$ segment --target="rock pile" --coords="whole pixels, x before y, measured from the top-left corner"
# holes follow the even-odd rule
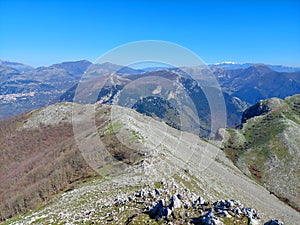
[[[149,218],[157,221],[164,220],[169,224],[188,224],[211,225],[220,225],[227,224],[229,220],[232,223],[238,222],[244,224],[263,224],[258,213],[255,209],[243,206],[238,200],[220,200],[212,202],[210,201],[206,201],[202,196],[196,196],[192,193],[188,191],[180,193],[177,193],[173,190],[171,191],[166,188],[158,188],[152,189],[144,188],[129,196],[123,195],[118,196],[115,200],[115,205],[121,206],[129,202],[145,206],[141,213],[149,215]],[[282,221],[276,220],[270,220],[263,225],[283,225]]]
[[[147,213],[151,219],[155,219],[156,221],[165,220],[169,223],[180,220],[180,222],[190,224],[205,224],[209,225],[212,224],[219,225],[224,224],[224,217],[232,221],[245,219],[243,220],[255,225],[260,223],[260,217],[256,209],[244,207],[238,200],[220,200],[213,202],[205,201],[203,197],[199,196],[196,197],[190,193],[184,193],[171,194],[171,191],[157,188],[153,190],[140,190],[128,198],[137,200],[139,199],[143,199],[142,204],[149,204],[144,209],[144,213]],[[281,225],[284,223],[273,220],[264,224],[267,225]]]
[[[170,203],[167,205],[165,204],[165,200],[163,199],[159,200],[148,212],[150,217],[157,220],[160,219],[164,219],[168,220],[170,215],[172,215],[173,218],[177,218],[176,217],[173,212],[176,209],[180,208],[182,204],[180,198],[182,198],[180,194],[176,195],[172,195],[170,199]]]
[[[169,216],[172,214],[172,210],[171,210],[170,206],[165,206],[165,201],[163,200],[159,200],[155,206],[149,210],[149,214],[150,218],[156,219],[156,220],[160,219],[164,219],[168,220]]]
[[[197,224],[214,225],[223,225],[223,224],[218,217],[215,216],[212,211],[207,212],[204,216],[203,216],[197,219],[192,220],[192,223]]]
[[[245,208],[239,201],[235,200],[222,200],[216,201],[212,203],[204,200],[202,197],[199,197],[195,200],[189,203],[185,202],[184,207],[186,211],[185,215],[190,215],[189,211],[196,211],[202,214],[197,218],[192,219],[191,222],[197,224],[223,224],[220,219],[225,217],[230,218],[234,217],[239,218],[247,217],[249,221],[254,222],[256,220],[257,222],[260,218],[256,210],[252,208]],[[172,218],[176,218],[174,211],[176,209],[181,208],[182,204],[183,196],[184,195],[179,194],[175,195],[171,195],[170,202],[167,206],[164,199],[157,201],[152,208],[148,212],[151,218],[158,220],[163,219],[169,220],[171,218],[168,216],[172,215]]]

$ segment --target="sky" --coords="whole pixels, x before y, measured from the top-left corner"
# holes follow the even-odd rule
[[[189,49],[202,58],[205,63],[213,63],[227,61],[232,61],[241,63],[252,62],[293,66],[300,66],[300,1],[295,0],[253,1],[206,1],[186,0],[182,1],[170,0],[129,0],[125,1],[91,0],[48,0],[43,1],[31,0],[0,0],[0,59],[21,62],[34,66],[45,66],[64,61],[87,59],[93,62],[106,52],[121,45],[131,42],[145,40],[161,40],[175,43]]]

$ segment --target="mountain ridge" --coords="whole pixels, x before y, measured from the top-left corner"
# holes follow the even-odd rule
[[[300,95],[295,95],[286,98],[283,100],[276,98],[261,101],[244,112],[242,123],[239,129],[229,129],[221,134],[224,144],[224,150],[235,164],[246,174],[252,177],[263,185],[273,194],[282,200],[286,202],[299,211],[300,210],[299,199],[300,167],[299,169],[300,151],[299,149],[300,123],[299,117],[300,113]]]
[[[208,65],[212,68],[214,67],[218,68],[222,68],[226,70],[232,70],[241,69],[245,69],[258,64],[262,64],[267,66],[271,69],[277,72],[298,72],[300,71],[300,67],[291,66],[279,65],[270,64],[260,63],[246,63],[228,62],[223,62],[219,63],[210,64]]]
[[[79,82],[86,68],[92,73],[110,74],[112,72],[117,72],[127,76],[128,78],[149,72],[149,71],[138,70],[109,63],[98,65],[92,64],[85,60],[71,62],[64,62],[60,64],[54,64],[48,67],[39,67],[32,70],[20,73],[15,69],[7,66],[0,68],[1,75],[0,80],[2,89],[0,90],[1,118],[5,118],[14,112],[14,115],[47,105],[59,101],[59,96],[63,95],[68,96],[66,92]],[[250,70],[256,66],[242,69],[234,70],[225,70],[221,68],[211,68],[225,94],[227,99],[232,98],[228,104],[228,107],[234,107],[235,97],[248,104],[254,104],[259,100],[274,97],[278,97],[283,98],[289,95],[295,94],[300,92],[300,86],[299,73],[288,73],[270,72],[271,75],[264,75],[263,71],[256,71],[257,75],[253,75]],[[194,68],[185,68],[185,71],[189,71],[193,75],[203,74],[205,79],[197,81],[206,86],[205,76],[209,76],[204,68]],[[163,71],[171,71],[180,74],[187,79],[185,74],[179,72],[180,68],[166,68],[162,70],[160,69],[151,72],[156,73],[160,73]],[[237,117],[230,119],[229,126],[236,126],[241,116],[240,109],[237,109]],[[249,80],[244,79],[245,74],[249,74]],[[252,77],[260,81],[255,82]]]
[[[93,150],[91,139],[94,135],[92,131],[84,128],[85,120],[80,121],[83,115],[96,107],[96,118],[97,130],[102,141],[112,147],[111,154],[117,154],[116,150],[120,148],[117,139],[113,142],[105,142],[113,139],[104,139],[108,135],[114,135],[122,144],[132,149],[142,149],[141,154],[134,163],[126,162],[122,159],[125,164],[121,163],[119,156],[113,161],[108,160],[106,165],[97,169],[100,177],[90,177],[86,183],[69,187],[72,190],[60,189],[64,192],[49,200],[45,206],[25,214],[15,217],[3,224],[36,223],[59,223],[63,222],[74,223],[81,221],[88,223],[96,222],[107,223],[115,223],[114,216],[124,224],[129,218],[134,218],[138,221],[156,224],[155,220],[140,211],[145,206],[153,207],[157,198],[138,197],[143,190],[148,191],[156,189],[167,197],[180,192],[184,197],[195,201],[199,196],[208,201],[216,201],[220,199],[238,199],[247,206],[253,206],[260,214],[259,224],[274,218],[282,220],[288,225],[300,220],[300,215],[295,211],[280,201],[261,186],[241,173],[219,149],[212,145],[203,141],[193,134],[179,131],[149,117],[140,114],[133,110],[117,106],[93,105],[76,105],[78,111],[71,113],[75,103],[61,103],[33,111],[17,121],[17,127],[11,126],[11,132],[20,132],[38,130],[45,126],[51,130],[60,125],[64,127],[74,119],[81,124],[83,135],[89,140],[87,149]],[[31,179],[35,168],[20,167],[19,171],[22,178]],[[39,174],[47,172],[47,163],[38,167]],[[40,189],[48,186],[34,186],[30,190],[38,194]],[[13,200],[6,195],[1,195],[2,203]],[[64,148],[58,148],[60,157],[66,157]],[[135,196],[136,200],[122,203],[125,198]],[[59,174],[63,168],[55,164],[54,171]],[[201,214],[193,212],[193,208],[189,206],[190,213],[198,218]],[[2,205],[1,217],[9,215]],[[217,211],[213,211],[213,215],[217,216],[220,221],[225,221],[223,217],[217,215]],[[15,137],[7,132],[0,132],[11,138]],[[10,154],[11,159],[7,159],[3,162],[11,162],[14,158]],[[110,123],[106,124],[107,118],[114,118]],[[20,177],[16,182],[25,182]],[[59,134],[54,134],[53,139],[58,135],[64,138]],[[77,117],[75,112],[81,112]],[[99,148],[99,154],[103,154]],[[10,182],[15,182],[13,178]],[[134,158],[130,156],[129,160]],[[19,189],[10,189],[14,191]],[[37,144],[36,140],[33,144]],[[13,168],[12,172],[16,172]]]

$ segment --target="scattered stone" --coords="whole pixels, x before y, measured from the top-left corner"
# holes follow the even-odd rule
[[[155,198],[156,196],[156,194],[154,190],[153,191],[149,191],[148,194],[151,198]]]
[[[189,203],[185,203],[184,206],[185,209],[188,209],[189,207]]]
[[[263,224],[265,225],[283,225],[285,224],[281,221],[276,219],[273,219],[265,223]]]
[[[151,218],[156,218],[158,214],[162,211],[162,207],[163,208],[165,203],[163,199],[161,200],[159,200],[153,208],[149,210],[149,214]]]
[[[160,210],[162,211],[157,215],[158,220],[159,218],[168,219],[168,217],[172,214],[172,210],[168,207],[164,207]]]
[[[157,189],[154,190],[156,195],[161,195],[161,192]]]
[[[181,206],[181,202],[179,198],[178,199],[177,195],[172,195],[170,199],[170,203],[169,208],[172,210],[178,208],[182,207]]]
[[[203,205],[205,201],[204,200],[201,196],[199,197],[192,203],[192,207],[195,208],[202,205],[202,203]]]
[[[231,215],[226,211],[221,211],[217,213],[218,216],[231,218]]]
[[[256,210],[252,208],[242,208],[242,212],[244,212],[246,216],[247,217],[252,219],[256,219],[256,220],[260,219],[260,218]]]
[[[207,212],[202,218],[201,216],[200,222],[204,225],[223,225],[223,223],[215,216],[214,215],[212,212],[213,211],[211,211]]]
[[[232,212],[233,212],[236,217],[240,217],[242,213],[241,209],[239,207],[235,207],[237,208],[234,208]]]
[[[135,197],[136,197],[140,198],[144,196],[144,190],[142,190],[138,191],[136,194],[135,192]]]
[[[231,209],[231,208],[235,206],[235,203],[234,202],[230,200],[226,200],[226,204],[227,208]]]
[[[183,198],[183,194],[182,196],[179,192],[179,194],[177,194],[177,198],[180,200],[184,199]]]
[[[116,221],[118,221],[118,217],[114,216],[113,215],[113,220]]]

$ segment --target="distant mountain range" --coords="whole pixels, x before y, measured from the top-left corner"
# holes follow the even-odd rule
[[[42,67],[34,68],[21,64],[1,61],[0,66],[0,105],[1,109],[0,114],[0,118],[4,118],[16,115],[37,108],[45,106],[51,103],[59,96],[78,82],[84,72],[91,64],[91,63],[87,61],[69,62],[53,65],[49,67]]]
[[[252,105],[256,103],[257,101],[269,98],[274,97],[284,98],[288,96],[300,93],[300,72],[277,72],[271,69],[267,66],[262,64],[257,64],[250,67],[243,69],[230,70],[218,69],[214,69],[214,74],[217,78],[220,84],[224,91]]]
[[[258,64],[260,63],[245,63],[227,62],[222,62],[220,63],[211,64],[209,65],[211,68],[215,68],[216,67],[228,70],[245,69],[253,66]],[[273,65],[267,64],[265,65],[274,71],[279,72],[298,72],[300,71],[300,67],[293,67],[281,65]],[[264,65],[263,63],[262,65]]]
[[[8,69],[15,70],[17,72],[24,72],[32,70],[34,70],[34,68],[28,65],[16,62],[15,62],[0,60],[0,66],[1,70]]]
[[[208,116],[209,112],[208,103],[202,90],[198,85],[194,86],[193,80],[190,76],[183,73],[181,68],[155,68],[135,69],[109,63],[99,64],[94,64],[85,60],[73,62],[65,62],[47,67],[41,67],[35,68],[19,63],[0,61],[0,105],[1,107],[0,118],[4,118],[22,113],[37,108],[61,101],[73,101],[74,95],[79,81],[87,68],[91,77],[87,79],[94,79],[97,75],[106,76],[106,83],[104,87],[98,95],[97,100],[103,103],[107,103],[112,104],[117,101],[118,96],[126,85],[128,93],[128,84],[141,78],[154,77],[158,79],[169,79],[177,84],[177,87],[182,86],[184,89],[177,95],[166,90],[155,94],[155,89],[160,87],[158,83],[156,86],[147,86],[149,94],[159,97],[156,101],[173,96],[171,102],[175,108],[179,107],[176,101],[179,102],[175,96],[182,96],[187,92],[186,98],[190,98],[195,104],[196,108],[193,114],[199,114],[196,117],[186,111],[183,120],[190,121],[184,123],[188,126],[198,120],[196,124],[200,125],[201,129],[200,133],[205,133],[209,132],[210,120]],[[209,65],[210,71],[207,68],[199,67],[184,68],[184,71],[189,71],[190,75],[196,75],[203,74],[203,79],[198,80],[202,86],[210,87],[206,80],[206,76],[215,76],[217,79],[222,89],[227,109],[227,126],[232,127],[239,124],[243,111],[249,106],[254,104],[259,100],[274,97],[284,98],[294,94],[300,93],[300,72],[289,72],[298,70],[295,68],[280,66],[267,66],[263,64],[253,64],[219,63],[221,64]],[[147,108],[140,105],[133,106],[139,111],[146,114],[150,114],[164,120],[175,127],[179,128],[179,120],[173,116],[174,121],[170,121],[170,116],[164,113],[165,116],[159,114],[157,110],[152,107],[153,112],[149,112],[149,101]],[[145,90],[138,87],[134,87],[135,97],[140,95]],[[96,83],[102,82],[103,77],[93,81]],[[118,71],[115,75],[111,76],[112,71]],[[92,93],[97,93],[101,90],[95,89]],[[137,104],[145,103],[143,99]],[[173,93],[176,86],[173,86]]]

